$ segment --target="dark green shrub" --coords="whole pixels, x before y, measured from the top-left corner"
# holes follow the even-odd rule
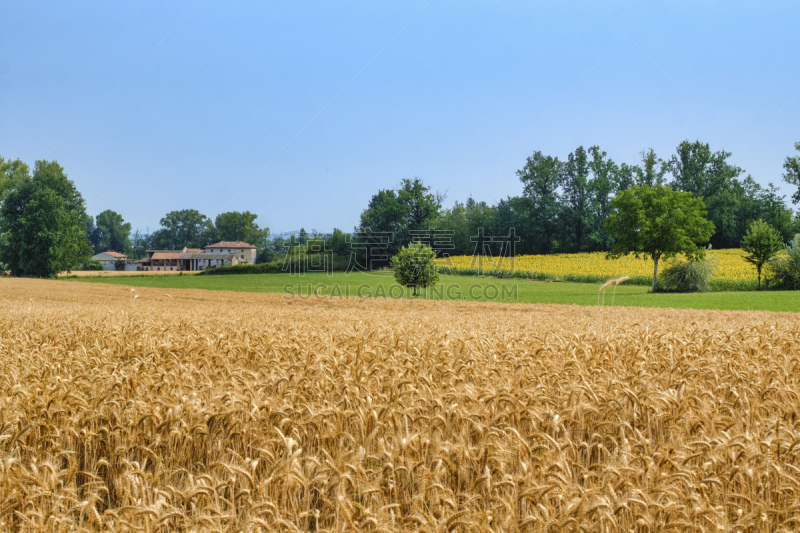
[[[294,252],[265,263],[258,263],[253,265],[245,264],[219,267],[205,270],[200,275],[258,274],[289,273],[297,274],[309,272],[321,272],[346,271],[350,265],[350,257],[332,256],[328,254],[307,254],[303,252]]]
[[[124,271],[126,266],[126,261],[123,259],[116,259],[114,263],[116,272],[117,271]]]
[[[663,271],[659,277],[658,291],[669,292],[698,292],[710,290],[710,278],[714,270],[707,260],[701,260],[699,261],[687,261],[677,262],[669,266]]]
[[[94,260],[89,259],[83,264],[79,270],[88,271],[94,271],[103,270],[103,266],[101,262]]]
[[[800,290],[800,234],[796,234],[790,244],[786,246],[786,254],[775,257],[768,264],[768,285],[770,289],[779,290]]]

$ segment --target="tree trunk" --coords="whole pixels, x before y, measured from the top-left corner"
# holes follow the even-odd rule
[[[658,264],[660,256],[656,255],[654,257],[653,255],[654,265],[654,271],[651,289],[651,292],[655,292],[656,288],[656,281],[658,269]]]
[[[761,272],[762,268],[760,265],[757,267],[758,275],[758,281],[757,290],[760,290],[761,278]]]

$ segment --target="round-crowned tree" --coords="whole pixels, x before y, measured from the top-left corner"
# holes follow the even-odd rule
[[[400,249],[396,255],[391,258],[390,263],[396,282],[404,286],[413,288],[415,297],[418,293],[418,288],[432,286],[438,281],[438,274],[434,261],[437,253],[429,246],[415,241]]]
[[[747,254],[744,259],[755,266],[757,270],[758,280],[758,289],[760,290],[763,266],[779,252],[784,246],[781,237],[775,229],[763,220],[759,219],[750,224],[747,232],[742,241],[741,246],[742,250]]]
[[[674,191],[668,186],[657,185],[652,187],[645,185],[639,185],[619,192],[610,204],[612,211],[605,223],[605,229],[615,240],[607,255],[612,258],[633,254],[637,257],[651,258],[654,263],[653,277],[651,290],[655,292],[659,260],[674,257],[678,254],[683,254],[690,260],[703,260],[705,250],[697,245],[707,242],[714,232],[714,224],[705,218],[706,213],[705,204],[688,192]]]

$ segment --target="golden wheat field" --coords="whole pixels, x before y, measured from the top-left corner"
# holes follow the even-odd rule
[[[791,531],[800,528],[800,322],[794,314],[607,308],[400,300],[285,300],[279,295],[145,289],[4,278],[0,282],[0,531],[666,531]]]

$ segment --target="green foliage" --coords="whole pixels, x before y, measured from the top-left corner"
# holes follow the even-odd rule
[[[95,221],[97,236],[96,240],[97,245],[94,249],[96,254],[105,251],[114,251],[128,255],[132,250],[132,245],[130,240],[131,224],[124,222],[122,215],[111,210],[106,210],[97,215]]]
[[[89,241],[89,244],[95,254],[101,251],[105,251],[108,249],[101,249],[100,234],[95,224],[94,217],[87,215],[85,218],[86,233]]]
[[[103,264],[99,261],[88,259],[82,265],[81,264],[77,270],[90,271],[99,271],[104,269]]]
[[[674,191],[669,186],[654,186],[639,185],[619,193],[611,203],[612,212],[606,220],[605,226],[608,233],[614,237],[615,241],[608,255],[614,258],[633,253],[637,257],[652,258],[655,267],[651,287],[655,291],[659,259],[673,257],[680,253],[685,254],[691,261],[704,258],[704,249],[697,247],[702,243],[707,242],[714,230],[713,224],[705,219],[706,211],[703,202],[690,193]]]
[[[774,228],[779,234],[783,242],[791,240],[797,228],[795,228],[791,209],[785,204],[785,196],[781,195],[778,189],[771,183],[764,187],[755,181],[749,174],[737,187],[737,201],[736,210],[738,223],[735,231],[743,237],[746,233],[751,223],[756,220],[762,220]]]
[[[14,160],[6,160],[0,156],[0,204],[5,195],[19,186],[30,177],[29,169],[27,165],[18,159]]]
[[[768,265],[770,274],[769,277],[769,285],[771,289],[780,290],[800,290],[800,234],[796,234],[790,244],[786,246],[786,255],[778,255],[771,260]]]
[[[3,235],[0,251],[0,257],[14,276],[53,277],[62,271],[69,271],[84,261],[91,252],[86,233],[86,217],[83,198],[56,162],[36,161],[33,177],[24,177],[15,188],[6,194],[0,209],[0,231]]]
[[[723,150],[712,153],[707,143],[683,141],[677,148],[677,154],[672,157],[669,163],[669,168],[673,175],[674,180],[672,184],[673,189],[691,193],[697,198],[703,201],[710,221],[714,224],[715,232],[710,239],[714,248],[733,248],[738,246],[741,236],[737,219],[738,215],[737,208],[740,202],[737,177],[743,170],[727,162],[731,154]]]
[[[641,152],[641,159],[642,163],[640,167],[635,167],[636,180],[636,184],[641,185],[655,186],[664,184],[664,177],[668,170],[668,164],[657,156],[654,150],[651,148]]]
[[[264,247],[269,236],[269,228],[260,228],[255,222],[258,215],[252,213],[248,211],[242,212],[233,211],[219,214],[215,219],[214,225],[217,233],[217,239],[221,241],[244,242],[259,247]]]
[[[785,170],[783,177],[787,183],[798,186],[798,190],[793,194],[792,199],[793,203],[797,204],[800,200],[800,156],[795,156],[786,158],[783,166]],[[794,146],[797,151],[800,151],[800,142],[796,142]]]
[[[559,218],[561,211],[559,203],[560,197],[558,190],[561,185],[561,169],[562,163],[555,157],[543,155],[541,151],[535,151],[532,156],[528,157],[523,168],[517,171],[517,175],[523,185],[523,193],[530,203],[530,217],[528,225],[528,234],[535,235],[531,247],[531,253],[542,254],[553,252],[559,231]]]
[[[256,257],[256,263],[267,263],[275,259],[277,253],[270,246],[266,246],[258,249]]]
[[[646,173],[637,167],[613,162],[597,145],[586,150],[580,145],[563,161],[536,151],[517,174],[523,184],[523,197],[503,200],[498,204],[496,221],[493,227],[494,235],[507,235],[513,227],[522,238],[516,249],[516,253],[533,253],[537,254],[608,250],[613,240],[603,225],[611,210],[610,201],[620,191],[630,188],[638,178],[659,181],[665,170],[654,168],[658,161],[651,149],[649,166]]]
[[[701,292],[711,290],[710,278],[713,273],[713,269],[707,260],[698,260],[680,261],[668,266],[660,276],[658,290],[666,292]]]
[[[114,263],[115,269],[117,271],[124,271],[126,266],[126,262],[125,259],[116,259]]]
[[[306,254],[304,250],[276,258],[269,262],[254,264],[256,265],[242,264],[231,266],[224,266],[202,271],[199,275],[225,275],[248,274],[274,274],[285,273],[298,274],[328,272],[339,272],[347,270],[349,265],[348,258],[335,256],[326,258],[313,254]]]
[[[497,205],[495,221],[491,226],[493,236],[507,235],[512,226],[522,238],[515,250],[517,254],[569,253],[584,251],[606,251],[611,249],[613,238],[606,230],[605,221],[610,213],[610,199],[634,185],[663,186],[670,172],[672,189],[691,193],[706,204],[706,217],[716,228],[709,241],[716,248],[737,248],[751,221],[761,219],[775,227],[786,241],[800,228],[800,220],[793,221],[791,211],[774,185],[762,186],[749,177],[740,181],[741,169],[730,163],[730,152],[712,151],[706,143],[683,141],[667,161],[658,157],[652,149],[642,151],[640,165],[616,164],[598,146],[576,148],[565,161],[536,151],[517,174],[523,184],[523,196],[502,200]],[[788,158],[785,165],[787,181],[800,185],[800,158]]]
[[[367,248],[372,259],[380,257],[389,257],[397,253],[401,247],[412,241],[416,232],[431,230],[440,213],[442,198],[430,193],[430,187],[425,186],[419,178],[412,179],[404,179],[399,190],[381,190],[372,197],[366,210],[361,214],[359,230],[359,244]],[[378,260],[374,266],[385,266],[385,261]]]
[[[470,197],[465,203],[455,202],[453,207],[442,211],[435,225],[435,232],[432,236],[432,243],[436,249],[445,255],[470,255],[476,252],[476,236],[482,231],[490,232],[497,208],[489,206],[486,202],[479,202]],[[477,251],[481,251],[478,246]]]
[[[412,243],[404,247],[391,259],[390,264],[396,281],[400,284],[414,289],[414,295],[417,295],[418,288],[432,286],[438,281],[438,275],[434,260],[437,254],[431,247],[420,243]]]
[[[143,233],[137,228],[131,235],[131,243],[132,247],[130,255],[128,254],[130,259],[141,259],[145,257],[146,251],[151,243],[152,240],[150,235]]]
[[[347,235],[341,230],[336,227],[325,243],[326,249],[332,251],[335,256],[349,258],[352,253],[351,246]]]
[[[758,280],[758,288],[761,288],[762,267],[783,248],[781,237],[775,229],[762,220],[758,220],[751,223],[748,230],[740,246],[747,254],[744,259],[755,266],[757,270]]]
[[[561,172],[562,199],[566,208],[559,219],[569,228],[569,234],[573,241],[573,245],[576,251],[584,251],[585,237],[589,230],[590,220],[589,165],[587,151],[580,145],[574,152],[569,154],[566,162],[562,165]]]
[[[151,245],[155,249],[179,250],[184,247],[201,248],[218,240],[217,230],[208,218],[193,208],[168,212],[160,221],[162,227],[153,234]]]

